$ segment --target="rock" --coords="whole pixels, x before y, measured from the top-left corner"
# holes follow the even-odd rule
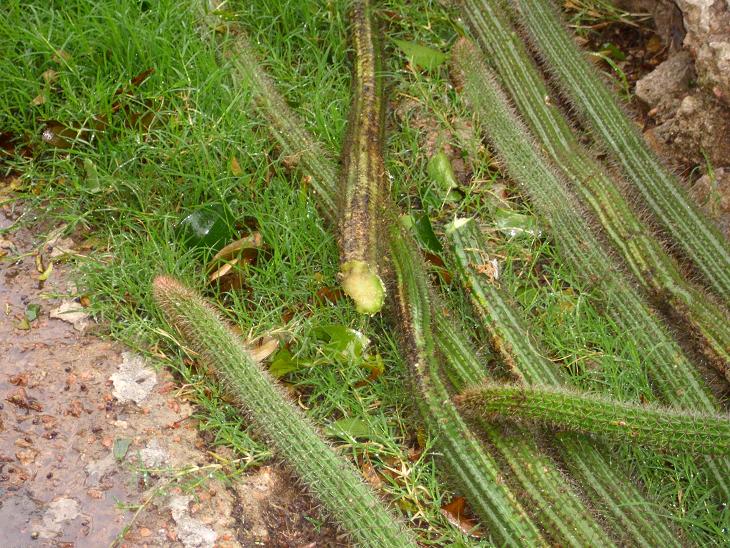
[[[66,322],[71,323],[76,331],[82,332],[89,326],[89,316],[81,304],[72,300],[64,300],[60,306],[50,311],[50,318],[55,319],[59,319]]]
[[[692,187],[690,193],[695,200],[717,224],[726,237],[730,239],[730,168],[720,168],[715,170],[712,175],[707,174],[698,179]]]
[[[159,468],[168,461],[168,453],[161,447],[158,439],[152,439],[147,444],[145,448],[140,451],[140,459],[143,464],[149,468]]]
[[[76,500],[69,498],[58,498],[50,503],[46,512],[43,517],[42,526],[39,532],[40,537],[46,539],[53,538],[63,531],[63,525],[75,519],[80,515],[79,504]]]
[[[730,4],[725,0],[675,0],[682,13],[686,32],[684,44],[694,56],[700,84],[712,90],[716,97],[723,101],[726,105],[730,105]]]
[[[182,544],[187,548],[213,548],[217,539],[217,535],[215,531],[205,525],[200,521],[191,517],[188,508],[189,503],[191,502],[193,497],[189,496],[175,496],[170,499],[168,504],[177,527],[176,528],[177,537]]]
[[[692,59],[688,51],[680,51],[670,57],[659,65],[651,72],[637,82],[635,90],[636,96],[652,108],[660,105],[660,103],[674,102],[678,101],[678,96],[688,90],[690,81],[695,77]]]
[[[122,403],[133,401],[138,405],[142,403],[148,396],[154,387],[157,381],[155,372],[146,366],[146,363],[143,357],[128,351],[122,353],[122,362],[119,366],[118,372],[112,375],[109,379],[114,383],[113,395]]]
[[[674,117],[654,129],[654,134],[657,138],[670,146],[675,160],[678,164],[693,165],[704,165],[708,159],[713,166],[720,167],[727,165],[730,148],[730,112],[718,101],[707,95],[699,92],[688,96],[682,100]]]

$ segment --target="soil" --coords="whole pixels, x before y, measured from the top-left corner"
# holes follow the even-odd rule
[[[4,312],[0,316],[0,457],[0,526],[3,548],[46,547],[154,546],[195,547],[280,546],[333,546],[342,542],[331,526],[314,527],[319,522],[312,499],[302,495],[300,487],[279,466],[265,466],[248,472],[234,482],[223,479],[237,457],[223,448],[210,449],[199,435],[192,405],[178,392],[178,385],[169,372],[157,369],[136,353],[88,333],[98,327],[84,309],[84,298],[78,295],[60,255],[74,251],[75,242],[67,238],[46,243],[25,229],[0,237],[0,303]],[[54,269],[46,282],[39,282],[38,256],[43,264],[54,255]],[[6,228],[14,222],[8,209],[0,212],[0,228]]]

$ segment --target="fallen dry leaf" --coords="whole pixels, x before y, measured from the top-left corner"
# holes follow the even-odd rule
[[[478,529],[478,524],[476,520],[465,516],[466,510],[466,502],[464,497],[457,496],[449,503],[441,507],[440,511],[452,525],[460,529],[466,535],[478,538],[482,538],[482,534]]]
[[[279,347],[279,341],[275,338],[263,336],[249,346],[249,354],[255,362],[261,362],[272,354]]]
[[[49,316],[53,319],[59,319],[66,322],[71,323],[76,331],[82,332],[89,326],[89,316],[81,303],[71,300],[66,300],[58,307],[50,311]]]

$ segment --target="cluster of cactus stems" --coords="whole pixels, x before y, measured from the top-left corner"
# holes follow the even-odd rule
[[[534,422],[552,429],[563,430],[594,435],[612,442],[637,444],[668,451],[726,454],[730,453],[730,416],[683,413],[673,409],[654,406],[645,406],[608,399],[592,394],[581,394],[561,388],[507,384],[484,383],[465,390],[455,398],[457,404],[465,413],[490,420],[503,419],[518,423]]]
[[[549,541],[572,545],[609,545],[613,543],[551,458],[538,449],[529,430],[516,429],[507,434],[499,426],[475,420],[485,437],[479,438],[465,420],[452,400],[454,393],[484,379],[487,370],[462,331],[443,315],[426,279],[426,268],[413,237],[398,223],[394,204],[378,185],[382,183],[382,142],[358,144],[358,133],[381,136],[382,129],[369,123],[381,119],[378,79],[370,89],[366,75],[376,75],[377,59],[367,60],[369,46],[358,47],[355,37],[356,63],[353,85],[354,107],[371,114],[366,125],[352,112],[341,178],[332,157],[306,130],[302,121],[291,111],[264,72],[244,38],[239,36],[233,50],[234,75],[239,83],[250,88],[258,111],[269,121],[269,129],[286,153],[295,156],[316,194],[319,210],[332,227],[344,228],[341,201],[336,197],[342,184],[363,183],[364,202],[350,201],[352,211],[374,202],[380,210],[379,220],[388,228],[383,232],[396,278],[389,292],[392,311],[400,330],[401,345],[420,414],[435,436],[436,450],[460,492],[464,494],[488,530],[493,541],[502,545],[546,545]],[[574,454],[567,467],[588,482],[584,488],[607,493],[602,499],[609,502],[612,516],[625,515],[611,532],[615,538],[638,544],[677,545],[677,539],[665,525],[647,512],[647,502],[634,486],[614,470],[594,445],[577,434],[560,435],[555,438],[566,454]],[[666,400],[712,412],[715,405],[696,376],[684,366],[684,358],[678,347],[669,345],[678,374],[665,371],[660,391]],[[607,307],[610,311],[616,298],[612,288],[623,281],[591,268],[591,280],[611,298]],[[622,316],[621,325],[642,329],[651,312],[642,304]],[[585,252],[594,266],[606,257],[599,245],[594,253],[590,241],[566,245],[570,253]],[[649,322],[649,336],[661,342],[669,337],[659,324]],[[359,24],[357,10],[352,22],[356,33],[369,24],[366,6]],[[539,371],[535,376],[555,374],[553,369],[534,362]],[[565,198],[561,191],[549,190],[548,202]],[[724,462],[710,461],[717,475],[723,473]],[[682,390],[690,390],[691,396],[681,399]],[[504,462],[509,466],[511,474],[504,474]],[[548,382],[561,382],[558,375]],[[559,243],[567,238],[559,235]]]
[[[612,155],[622,166],[632,184],[642,196],[644,203],[684,255],[691,260],[696,270],[702,274],[707,284],[725,303],[730,297],[730,245],[712,223],[687,196],[677,179],[666,169],[652,152],[629,118],[623,112],[614,94],[605,86],[594,67],[586,60],[564,28],[554,7],[549,0],[517,0],[520,10],[520,16],[541,55],[545,57],[547,68],[555,77],[564,94]]]
[[[582,275],[584,280],[599,297],[607,315],[629,336],[642,355],[642,364],[650,376],[658,396],[667,404],[701,413],[716,413],[720,407],[693,365],[644,298],[625,277],[621,267],[605,249],[587,222],[582,206],[572,195],[564,182],[556,174],[543,155],[538,152],[523,123],[515,115],[478,49],[468,40],[462,39],[452,48],[454,62],[464,81],[464,91],[489,134],[489,138],[503,161],[509,174],[526,192],[536,209],[549,226],[558,251],[563,259]],[[725,499],[730,498],[730,459],[707,457],[706,466],[714,484]]]
[[[296,475],[321,502],[328,513],[359,545],[385,548],[417,546],[412,534],[388,511],[383,503],[364,481],[355,466],[337,454],[324,440],[298,407],[289,400],[270,375],[254,362],[238,336],[224,322],[218,313],[196,293],[170,277],[158,277],[153,284],[154,297],[169,322],[179,330],[186,342],[204,364],[210,368],[246,413],[257,430]]]
[[[399,320],[405,347],[413,350],[406,357],[417,392],[415,397],[425,421],[433,430],[436,437],[436,450],[455,482],[496,542],[509,545],[543,544],[547,542],[519,502],[519,498],[505,481],[506,475],[465,423],[450,400],[451,395],[439,373],[443,373],[457,390],[484,378],[486,369],[466,338],[441,312],[437,302],[431,306],[440,312],[433,317],[428,303],[430,298],[424,277],[425,267],[412,236],[393,224],[387,236],[391,256],[400,257],[400,284],[409,284],[402,290],[419,299],[413,306],[402,300],[404,309],[395,316],[414,319],[419,323]],[[505,436],[497,427],[487,430],[487,442],[511,467],[519,484],[514,490],[532,499],[536,517],[556,540],[570,545],[611,544],[552,460],[539,452],[528,436]],[[286,105],[258,63],[249,46],[239,38],[234,61],[243,84],[251,88],[255,103],[283,150],[299,159],[299,164],[308,176],[318,199],[319,209],[332,226],[337,223],[336,199],[337,179],[335,165],[319,143],[304,129],[303,123]],[[386,196],[383,210],[394,218],[394,206]]]
[[[380,276],[378,264],[382,256],[380,243],[384,239],[380,233],[382,210],[382,196],[388,191],[383,158],[383,118],[384,110],[379,55],[375,28],[368,0],[358,0],[352,3],[350,14],[352,45],[354,52],[351,105],[349,114],[347,134],[342,152],[341,182],[339,186],[340,210],[339,244],[341,257],[340,276],[344,292],[353,299],[357,310],[362,313],[373,314],[379,312],[383,305],[385,288]]]
[[[537,385],[545,387],[559,387],[570,382],[569,373],[557,367],[544,357],[546,353],[539,340],[534,337],[525,320],[501,289],[478,272],[478,267],[489,259],[484,253],[485,245],[480,230],[473,219],[456,219],[446,229],[460,279],[467,288],[475,310],[490,337],[496,341],[493,345],[499,352],[513,375],[525,385]],[[658,518],[649,520],[648,516],[652,514],[651,504],[632,483],[630,478],[611,462],[595,447],[581,442],[579,451],[564,443],[560,445],[563,459],[590,493],[593,503],[613,518],[615,534],[622,535],[626,543],[641,545],[678,545],[675,534]],[[584,444],[592,447],[591,467],[580,466],[584,459]],[[483,423],[490,423],[483,418]]]
[[[621,255],[639,283],[644,286],[662,307],[669,306],[674,315],[682,318],[698,341],[698,347],[730,381],[730,321],[730,312],[704,291],[684,278],[676,261],[668,254],[648,227],[636,215],[620,191],[620,186],[602,165],[597,162],[580,143],[561,111],[547,100],[550,91],[523,43],[510,27],[502,2],[489,0],[463,0],[462,12],[476,41],[488,55],[500,81],[544,151],[579,193],[598,219],[608,240]],[[513,70],[518,64],[521,70]]]

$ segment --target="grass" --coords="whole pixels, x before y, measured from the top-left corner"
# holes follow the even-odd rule
[[[5,76],[0,95],[0,128],[33,144],[33,157],[7,156],[1,168],[15,172],[25,213],[19,223],[32,223],[31,212],[68,225],[68,232],[94,243],[94,252],[78,263],[79,284],[91,297],[91,310],[108,327],[108,335],[148,354],[158,365],[173,368],[213,445],[230,446],[241,459],[237,471],[265,462],[270,453],[246,430],[246,423],[179,346],[151,303],[150,282],[157,273],[169,273],[206,292],[248,340],[271,333],[281,336],[302,368],[284,378],[312,419],[323,427],[343,418],[355,419],[366,436],[343,434],[332,439],[361,464],[372,464],[386,493],[418,529],[423,541],[437,545],[479,545],[447,522],[440,509],[454,494],[446,490],[426,452],[432,444],[412,422],[415,413],[404,387],[405,372],[387,323],[355,313],[347,301],[318,302],[311,295],[337,284],[338,253],[335,241],[306,196],[306,179],[279,156],[263,124],[244,107],[248,99],[233,88],[218,39],[213,41],[195,3],[73,0],[57,4],[9,0],[0,18],[0,69]],[[394,195],[403,210],[428,213],[436,230],[455,216],[480,216],[500,266],[500,284],[515,296],[545,340],[557,367],[568,367],[584,387],[625,400],[650,395],[649,381],[628,364],[640,361],[636,351],[597,310],[595,296],[581,286],[578,276],[557,260],[548,238],[536,236],[507,237],[491,220],[498,208],[535,219],[529,206],[502,177],[470,124],[471,116],[450,85],[446,65],[427,72],[410,65],[391,39],[414,40],[445,52],[462,30],[439,1],[404,3],[391,0],[378,4],[386,29],[387,82],[391,102],[386,160]],[[280,0],[226,3],[220,15],[240,24],[259,48],[276,83],[313,132],[336,155],[343,136],[349,100],[349,70],[344,0],[324,4]],[[710,501],[690,456],[659,456],[636,449],[621,449],[633,458],[634,472],[666,512],[697,542],[721,544],[728,537],[729,516]],[[227,212],[231,240],[245,233],[240,220],[253,217],[267,247],[255,263],[243,266],[244,292],[220,292],[205,280],[206,251],[187,246],[177,224],[191,212],[216,206]],[[357,329],[370,339],[369,353],[382,357],[385,372],[374,381],[362,383],[370,374],[362,363],[338,358],[316,332],[326,323]],[[463,200],[450,202],[427,175],[428,155],[446,146],[464,162]],[[78,129],[101,115],[110,122],[105,131],[85,132],[67,149],[53,149],[42,142],[43,120],[54,120]],[[440,286],[453,314],[470,319],[468,302],[453,281]],[[129,88],[130,79],[153,66],[155,72],[137,88]],[[154,118],[149,128],[138,128],[133,119],[149,112]],[[58,80],[46,86],[41,75],[51,68]],[[30,105],[45,89],[45,104]],[[114,95],[121,85],[127,87],[130,95]]]

